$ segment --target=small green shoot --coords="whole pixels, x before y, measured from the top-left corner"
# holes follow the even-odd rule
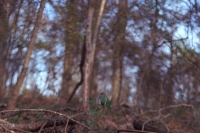
[[[88,102],[90,106],[91,112],[90,110],[90,114],[93,116],[97,116],[100,112],[101,113],[102,108],[110,109],[112,101],[111,103],[111,100],[108,99],[104,93],[100,93],[99,98],[98,96],[97,102],[94,100],[90,98]]]
[[[105,103],[105,107],[108,109],[110,109],[112,101],[111,103],[111,100],[107,100]]]
[[[111,100],[108,99],[104,93],[100,93],[98,101],[99,99],[100,103],[102,106],[108,108],[106,109],[110,109],[111,104]]]

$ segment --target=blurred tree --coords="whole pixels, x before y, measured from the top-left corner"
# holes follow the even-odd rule
[[[39,28],[39,26],[41,22],[43,11],[45,6],[46,0],[41,0],[40,8],[39,8],[37,16],[34,27],[32,34],[32,35],[29,45],[24,61],[23,67],[21,72],[17,80],[17,82],[15,86],[14,87],[11,97],[10,96],[8,103],[8,107],[6,108],[10,109],[14,109],[16,105],[17,100],[20,89],[23,83],[25,77],[27,73],[28,67],[30,60],[31,56],[34,46],[36,38]]]
[[[106,2],[106,0],[103,0],[101,3],[100,9],[96,24],[94,32],[92,32],[92,23],[94,8],[94,0],[91,0],[89,6],[88,14],[86,34],[86,51],[85,62],[84,79],[84,83],[83,90],[84,88],[83,97],[83,105],[85,109],[89,109],[89,103],[88,105],[89,97],[89,92],[91,88],[90,87],[90,81],[92,77],[91,75],[93,70],[94,61],[95,57],[96,45],[100,24],[103,14],[104,9]],[[92,37],[92,33],[94,33],[93,38]]]
[[[196,107],[200,106],[199,105],[198,99],[199,97],[199,80],[198,75],[200,74],[199,71],[199,54],[193,49],[184,41],[178,41],[174,47],[174,61],[172,65],[174,68],[174,75],[177,75],[173,78],[175,83],[174,86],[174,91],[178,93],[178,103],[188,103],[192,104]]]
[[[113,45],[113,67],[112,84],[112,102],[113,106],[115,106],[119,105],[119,97],[122,85],[122,78],[123,60],[123,44],[125,44],[126,43],[125,38],[126,34],[127,18],[127,0],[122,0],[124,1],[119,1],[119,3],[118,8],[119,6],[118,12],[116,15],[115,29],[117,33],[114,40],[115,41],[115,45]]]
[[[64,66],[64,70],[62,80],[62,86],[60,91],[60,95],[59,95],[61,99],[65,98],[65,102],[67,102],[67,100],[72,92],[74,85],[72,81],[73,69],[75,68],[72,66],[75,66],[73,62],[75,56],[77,56],[78,54],[76,55],[76,52],[79,46],[81,40],[80,25],[80,17],[78,20],[78,12],[79,14],[78,7],[78,1],[76,0],[69,0],[67,1],[66,2],[66,8],[67,10],[65,24],[65,42],[64,40],[65,48]]]
[[[0,91],[0,100],[4,99],[6,87],[7,73],[7,68],[6,70],[7,64],[8,50],[9,46],[8,43],[10,31],[9,26],[9,19],[11,11],[11,8],[13,8],[11,4],[12,1],[10,0],[4,1],[6,0],[2,0],[1,2],[0,0],[0,7],[1,5],[0,14],[0,54],[1,52],[0,59]]]
[[[108,0],[105,9],[105,13],[99,29],[100,18],[98,14],[100,13],[99,7],[102,0],[66,0],[58,1],[50,0],[46,3],[45,14],[39,24],[42,25],[38,30],[38,35],[34,42],[34,32],[37,34],[35,23],[36,15],[39,8],[38,4],[44,1],[36,0],[6,0],[1,0],[0,5],[0,44],[0,92],[1,98],[9,92],[17,90],[15,93],[9,93],[9,107],[11,104],[11,100],[15,101],[19,93],[20,88],[33,88],[35,86],[46,95],[46,91],[61,98],[60,103],[65,104],[70,95],[75,97],[77,102],[83,100],[83,88],[88,88],[83,101],[87,103],[89,95],[94,99],[97,92],[102,92],[112,96],[113,105],[118,105],[122,101],[135,103],[143,108],[158,108],[181,102],[191,103],[198,107],[200,94],[199,87],[199,39],[199,13],[200,1],[186,1],[168,0],[134,1],[128,0],[114,1]],[[88,55],[87,60],[88,66],[83,69],[82,54],[84,37],[86,30],[85,25],[88,29],[86,23],[89,4],[94,10],[94,15],[90,18],[92,22],[90,29],[86,35],[87,44],[96,45],[90,49],[87,49]],[[76,86],[80,87],[81,79],[79,70],[86,70],[89,75],[87,80],[80,91],[76,91]],[[34,44],[34,49],[30,50],[30,42]],[[31,81],[33,75],[35,82]],[[25,53],[29,53],[32,51],[31,55]]]

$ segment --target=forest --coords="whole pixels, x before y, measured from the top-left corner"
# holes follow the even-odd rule
[[[0,122],[0,132],[28,132],[89,133],[177,133],[196,133],[200,132],[200,80],[198,77],[200,70],[200,1],[196,0],[0,0]]]

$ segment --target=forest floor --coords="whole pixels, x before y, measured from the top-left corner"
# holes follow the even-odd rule
[[[151,110],[143,112],[131,107],[124,105],[118,108],[114,109],[113,108],[107,109],[101,106],[92,107],[90,111],[86,112],[83,109],[79,108],[64,107],[62,108],[55,107],[51,109],[40,108],[30,109],[4,110],[0,111],[0,132],[17,132],[28,133],[32,132],[47,133],[156,133],[154,132],[161,133],[196,133],[200,132],[199,127],[199,122],[195,122],[195,118],[191,115],[189,111],[191,111],[190,106],[185,104],[181,104],[180,106],[176,105],[179,109],[163,111],[155,111]],[[145,129],[142,132],[142,127]]]
[[[91,110],[90,112],[86,112],[79,108],[75,108],[63,107],[65,108],[53,109],[27,109],[7,110],[1,111],[0,128],[0,132],[21,132],[28,133],[32,132],[47,133],[104,133],[152,133],[154,132],[167,133],[168,131],[172,133],[197,133],[199,132],[198,128],[194,129],[189,127],[194,123],[188,114],[180,115],[175,114],[177,117],[168,114],[167,118],[158,120],[159,122],[153,124],[149,120],[157,121],[152,118],[153,114],[149,114],[147,113],[136,115],[132,109],[126,107],[126,109],[122,108],[106,110],[102,109],[98,110]],[[142,125],[138,126],[138,124],[142,124],[149,122],[150,124],[146,124],[147,127],[150,126],[150,128],[143,128],[147,131],[142,131]]]

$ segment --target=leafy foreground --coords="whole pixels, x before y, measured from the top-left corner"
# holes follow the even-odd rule
[[[170,106],[157,110],[152,110],[142,111],[135,107],[131,107],[125,104],[117,108],[110,108],[110,101],[104,101],[104,103],[108,102],[109,104],[104,104],[96,105],[91,99],[89,102],[91,110],[86,113],[83,109],[79,109],[71,108],[67,107],[58,109],[25,109],[9,110],[5,110],[0,112],[0,132],[29,132],[51,133],[51,132],[58,133],[156,133],[154,132],[163,133],[196,133],[200,131],[199,126],[199,121],[196,121],[197,117],[195,119],[193,108],[191,105],[183,104]]]

